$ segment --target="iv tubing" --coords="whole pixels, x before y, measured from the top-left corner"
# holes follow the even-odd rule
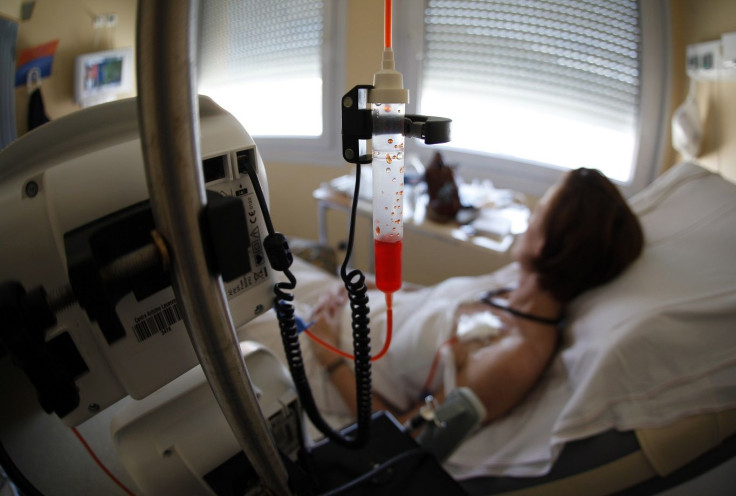
[[[370,361],[374,362],[382,358],[387,352],[390,346],[392,340],[393,326],[392,293],[386,293],[385,296],[387,308],[386,309],[387,316],[386,335],[384,344],[380,352],[376,355],[371,357]],[[346,352],[321,339],[307,329],[303,330],[312,340],[339,355],[352,360],[354,359],[354,355]]]
[[[384,48],[392,48],[392,0],[385,0],[384,23]]]

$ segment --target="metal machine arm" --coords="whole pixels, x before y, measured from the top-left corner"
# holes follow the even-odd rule
[[[191,339],[203,369],[218,402],[241,447],[259,475],[264,486],[275,494],[290,494],[287,474],[267,424],[261,413],[240,349],[228,308],[221,279],[211,273],[207,265],[202,241],[200,217],[206,202],[204,183],[198,164],[200,159],[198,116],[196,97],[196,39],[198,0],[171,2],[159,0],[140,0],[138,9],[137,70],[140,124],[147,179],[155,222],[172,255],[173,286],[177,297],[185,309],[185,318]]]

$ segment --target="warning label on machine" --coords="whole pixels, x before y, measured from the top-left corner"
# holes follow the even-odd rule
[[[258,206],[256,195],[247,188],[236,189],[235,195],[242,198],[244,203],[249,230],[252,271],[226,285],[227,295],[228,300],[232,299],[238,296],[243,292],[260,283],[268,279],[268,274],[267,261],[263,246],[262,235],[262,231],[259,225],[260,217],[260,210]]]

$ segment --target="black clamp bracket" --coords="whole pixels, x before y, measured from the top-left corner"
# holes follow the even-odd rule
[[[427,145],[445,143],[450,141],[451,119],[442,117],[428,116],[412,114],[407,114],[404,121],[404,132],[405,136],[423,140]]]
[[[372,160],[366,151],[366,141],[371,139],[373,131],[372,113],[369,107],[368,98],[368,91],[373,89],[373,85],[357,85],[344,95],[341,101],[342,113],[342,151],[343,157],[347,162],[357,164],[370,164]],[[412,114],[406,114],[404,121],[404,134],[408,137],[422,139],[427,145],[450,142],[451,119],[447,118]]]
[[[372,119],[372,114],[367,101],[368,91],[374,87],[371,85],[357,85],[343,96],[341,103],[342,109],[342,149],[343,157],[348,163],[363,164],[371,163],[372,159],[366,152],[366,141],[371,139],[373,130]]]

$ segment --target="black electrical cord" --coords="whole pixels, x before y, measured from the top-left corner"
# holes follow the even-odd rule
[[[357,408],[357,429],[354,437],[347,437],[333,430],[321,415],[315,401],[307,378],[300,346],[294,308],[291,302],[295,299],[292,292],[296,286],[296,279],[289,269],[292,259],[285,236],[280,233],[275,232],[257,174],[251,165],[247,164],[245,168],[252,183],[269,233],[263,243],[273,269],[284,273],[289,281],[277,283],[274,287],[276,313],[288,366],[303,408],[316,428],[336,444],[346,447],[359,448],[365,445],[369,436],[372,408],[370,349],[367,288],[363,274],[356,270],[347,273],[347,262],[350,256],[354,239],[354,228],[360,179],[360,167],[357,172],[348,248],[341,272],[348,294],[353,315],[353,330]]]

